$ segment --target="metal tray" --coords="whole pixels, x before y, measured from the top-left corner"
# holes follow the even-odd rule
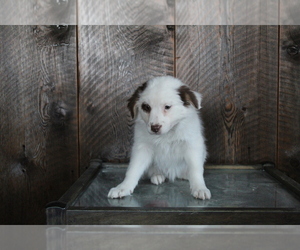
[[[49,204],[46,209],[47,217],[47,224],[82,225],[150,225],[225,225],[300,224],[300,213],[299,184],[277,170],[272,166],[206,166],[205,173],[206,183],[212,194],[212,199],[203,201],[193,198],[190,194],[188,181],[182,180],[164,183],[158,186],[151,184],[149,180],[141,180],[132,195],[121,199],[107,199],[108,190],[123,181],[127,165],[103,163],[94,160],[91,165],[66,194],[57,201]]]

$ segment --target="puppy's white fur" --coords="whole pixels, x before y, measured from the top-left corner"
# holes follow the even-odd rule
[[[108,194],[108,198],[119,198],[132,194],[140,178],[145,174],[149,177],[152,183],[157,185],[163,183],[167,177],[171,182],[176,178],[181,178],[189,180],[191,193],[195,198],[204,199],[210,199],[211,195],[205,184],[203,176],[203,167],[206,156],[206,149],[202,130],[202,125],[198,115],[198,110],[201,106],[201,96],[199,93],[192,91],[178,79],[168,76],[154,78],[138,88],[130,99],[128,106],[133,117],[136,118],[134,132],[134,143],[132,148],[131,159],[124,181],[116,187],[111,189]]]

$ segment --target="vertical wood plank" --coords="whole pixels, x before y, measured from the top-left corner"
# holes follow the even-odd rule
[[[300,20],[299,11],[300,1],[298,0],[286,0],[284,1],[279,1],[280,3],[280,20],[279,24],[282,25],[300,25]]]
[[[278,168],[286,173],[295,180],[300,181],[300,104],[300,46],[300,26],[281,26],[280,39],[280,59],[279,92],[279,107],[278,130],[278,139],[279,143],[278,148]]]
[[[128,0],[100,0],[91,0],[87,1],[83,0],[78,0],[79,20],[79,25],[150,25],[170,25],[174,24],[174,0],[154,0],[150,1],[146,0],[134,0],[136,1]]]
[[[206,134],[209,155],[208,162],[219,164],[248,164],[264,162],[275,162],[276,146],[276,122],[277,106],[278,30],[276,26],[178,26],[177,31],[176,51],[177,63],[177,77],[197,90],[203,95],[202,115]]]
[[[45,224],[45,204],[59,198],[77,177],[77,118],[76,55],[75,26],[0,26],[0,118],[0,195],[1,199],[0,214],[0,224]]]
[[[100,158],[106,160],[111,160],[126,161],[129,157],[129,152],[132,141],[132,128],[133,122],[126,107],[128,99],[137,87],[154,76],[165,75],[173,75],[173,53],[174,47],[173,30],[168,30],[166,26],[79,26],[79,56],[80,90],[79,108],[80,112],[80,138],[81,160],[81,171],[83,171],[88,161],[92,158]]]
[[[24,0],[1,0],[0,19],[0,24],[3,25],[58,25],[62,24],[69,25],[76,25],[76,4],[77,0],[36,0],[32,1]]]
[[[182,0],[176,0],[175,20],[177,25],[278,25],[278,9],[279,7],[278,0],[254,0],[250,1],[246,0],[209,0],[211,1],[203,0],[190,1]],[[291,2],[296,0],[287,0]]]

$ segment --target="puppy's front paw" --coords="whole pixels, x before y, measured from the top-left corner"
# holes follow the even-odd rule
[[[191,194],[192,194],[194,198],[205,200],[205,199],[209,199],[211,198],[211,194],[210,190],[205,187],[201,187],[199,188],[191,189]]]
[[[122,197],[130,195],[133,191],[132,189],[131,191],[131,189],[127,187],[122,185],[118,185],[117,187],[111,189],[108,194],[108,198],[122,198]]]
[[[153,175],[151,178],[151,183],[152,183],[156,185],[162,184],[165,180],[165,176],[161,175]]]

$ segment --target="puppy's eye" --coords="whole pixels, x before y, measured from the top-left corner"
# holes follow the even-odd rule
[[[144,112],[149,113],[150,113],[151,109],[151,108],[148,104],[144,103],[143,103],[141,107]]]
[[[168,110],[172,107],[170,105],[166,105],[165,108],[165,110]]]

